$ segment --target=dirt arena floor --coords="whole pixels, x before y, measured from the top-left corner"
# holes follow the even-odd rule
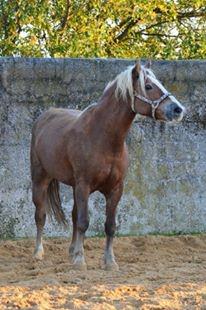
[[[199,236],[189,236],[167,237],[163,236],[123,237],[115,239],[115,254],[121,270],[114,272],[105,271],[101,269],[104,238],[90,238],[85,241],[85,246],[88,270],[83,272],[74,271],[68,261],[67,252],[69,240],[63,239],[48,239],[44,241],[45,249],[45,259],[39,263],[32,258],[34,240],[27,239],[12,241],[0,241],[0,309],[85,309],[96,310],[103,309],[107,310],[120,309],[139,309],[143,310],[154,309],[197,309],[206,310],[206,235]]]

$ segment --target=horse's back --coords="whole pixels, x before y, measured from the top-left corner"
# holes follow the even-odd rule
[[[53,128],[54,131],[57,127],[71,126],[77,119],[81,113],[81,111],[77,110],[58,108],[50,108],[50,109],[40,115],[40,116],[36,121],[33,128],[33,133],[37,133],[40,130],[48,128]]]

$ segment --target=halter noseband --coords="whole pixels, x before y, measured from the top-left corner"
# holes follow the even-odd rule
[[[155,114],[156,110],[162,101],[169,97],[171,94],[167,92],[160,97],[159,99],[155,100],[151,100],[134,92],[134,97],[135,97],[146,103],[150,104],[152,109],[152,118],[155,119],[156,119]],[[136,112],[134,108],[134,103],[132,106],[132,110],[136,113]]]

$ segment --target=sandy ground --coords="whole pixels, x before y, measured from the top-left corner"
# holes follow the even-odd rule
[[[27,239],[14,241],[0,241],[0,309],[91,309],[95,310],[104,309],[139,309],[143,310],[154,309],[206,309],[206,235],[200,236],[190,236],[168,237],[158,236],[136,237],[124,237],[115,239],[115,254],[121,270],[114,272],[105,271],[100,268],[103,251],[104,239],[100,238],[86,239],[85,244],[86,256],[89,270],[83,272],[74,271],[68,261],[67,252],[69,240],[63,239],[48,239],[44,241],[45,249],[45,259],[39,263],[32,258],[34,240]]]

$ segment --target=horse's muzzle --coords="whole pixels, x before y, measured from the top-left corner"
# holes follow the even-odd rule
[[[166,106],[165,111],[165,115],[168,121],[181,121],[186,112],[184,107],[174,102],[172,102],[172,103]]]

